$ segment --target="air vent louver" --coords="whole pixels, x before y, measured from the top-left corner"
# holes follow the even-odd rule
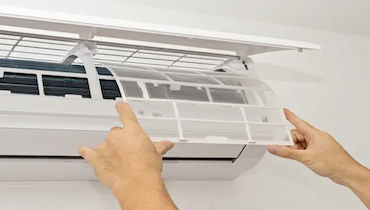
[[[11,93],[21,94],[25,94],[38,95],[39,93],[37,81],[37,76],[33,74],[26,74],[16,73],[4,72],[4,74],[3,78],[0,78],[0,90],[4,90],[11,91]]]
[[[106,68],[102,67],[96,67],[96,69],[99,75],[106,76],[112,76],[111,72]]]
[[[110,99],[115,100],[117,98],[121,97],[121,95],[117,84],[116,81],[112,80],[100,80],[100,82],[102,93],[104,99]]]
[[[63,77],[57,76],[44,76],[46,75],[42,76],[45,94],[45,95],[58,96],[64,96],[67,94],[76,95],[80,95],[84,98],[91,98],[90,90],[89,89],[88,80],[84,78]]]

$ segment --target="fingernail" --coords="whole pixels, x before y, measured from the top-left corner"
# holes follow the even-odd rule
[[[174,143],[172,142],[168,142],[167,145],[168,149],[172,149],[174,147]]]
[[[85,150],[82,148],[81,147],[78,151],[78,153],[82,155],[83,154]]]
[[[286,115],[288,111],[289,112],[290,111],[286,108],[282,109],[284,110],[284,114],[286,119],[288,119]]]
[[[278,149],[280,149],[276,146],[270,146],[268,149],[268,151],[272,154],[277,155],[278,153]]]

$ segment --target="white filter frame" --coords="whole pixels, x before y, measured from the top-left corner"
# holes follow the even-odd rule
[[[133,101],[149,102],[155,102],[172,103],[175,116],[171,118],[155,117],[142,117],[137,113],[139,119],[156,120],[177,121],[179,134],[178,138],[174,138],[171,140],[184,142],[185,141],[193,143],[229,143],[263,145],[270,145],[274,144],[287,145],[292,145],[293,143],[292,139],[288,132],[287,133],[286,139],[281,139],[277,141],[264,139],[262,140],[254,140],[251,135],[249,125],[280,127],[287,131],[288,131],[287,126],[286,120],[281,108],[277,106],[267,106],[263,104],[259,94],[254,90],[258,87],[230,86],[224,84],[215,77],[200,72],[198,76],[204,76],[217,82],[219,84],[204,84],[196,83],[176,82],[157,68],[147,67],[143,70],[151,73],[156,72],[166,77],[169,81],[148,79],[125,77],[120,77],[116,75],[119,68],[116,66],[112,68],[107,63],[106,66],[115,76],[99,76],[100,79],[114,79],[120,87],[122,84],[117,81],[130,81],[148,84],[160,84],[185,86],[205,88],[208,93],[210,88],[230,90],[241,91],[250,91],[259,103],[256,105],[244,104],[222,103],[213,102],[211,97],[208,102],[187,100],[166,99],[150,98],[146,89],[142,89],[144,93],[142,98],[136,98],[125,96],[124,95],[123,100],[129,103]],[[194,139],[184,138],[182,122],[216,123],[233,124],[240,124],[245,125],[248,136],[246,140],[239,139],[239,141],[230,139],[224,136],[219,136],[219,139],[215,136],[210,136],[205,139]],[[202,105],[210,107],[218,106],[221,107],[235,107],[239,109],[242,120],[237,121],[208,119],[184,118],[180,117],[178,106],[180,104]],[[275,110],[277,114],[281,119],[281,123],[249,122],[246,114],[244,108],[270,110]],[[259,80],[254,79],[253,81],[262,86],[258,89],[273,92],[266,84]],[[174,72],[170,74],[176,74],[184,76],[195,76],[194,74],[190,74]],[[243,76],[226,76],[231,79],[242,80]],[[126,66],[121,66],[125,68],[130,68]],[[120,91],[124,90],[121,86]],[[120,94],[125,95],[124,91]],[[244,79],[249,79],[248,77],[244,77]]]

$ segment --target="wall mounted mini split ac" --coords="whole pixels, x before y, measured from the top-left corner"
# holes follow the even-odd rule
[[[0,7],[0,118],[0,180],[96,180],[93,171],[77,153],[80,146],[96,146],[105,139],[110,128],[121,124],[114,107],[117,100],[127,101],[132,107],[139,119],[141,125],[154,142],[161,140],[173,140],[177,146],[164,157],[164,179],[233,179],[255,166],[266,152],[267,145],[292,145],[292,141],[282,109],[277,106],[274,92],[259,79],[256,68],[249,56],[273,51],[292,50],[321,49],[317,45],[306,43],[268,38],[143,23],[6,7]]]

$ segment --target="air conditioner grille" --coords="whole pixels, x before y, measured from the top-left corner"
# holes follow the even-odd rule
[[[110,99],[114,100],[117,98],[123,97],[121,95],[117,84],[116,81],[112,80],[102,80],[101,78],[100,82],[102,93],[104,99]]]
[[[90,90],[89,89],[88,80],[84,78],[63,77],[57,76],[47,76],[43,75],[42,78],[44,87],[45,95],[58,96],[64,96],[67,94],[76,95],[80,95],[84,98],[91,98]]]
[[[4,74],[3,78],[0,78],[0,90],[11,91],[11,93],[20,94],[25,94],[38,95],[39,93],[37,80],[37,76],[33,74],[29,74],[15,73],[4,72]]]
[[[112,75],[108,69],[103,67],[96,67],[96,69],[99,75],[108,76],[112,76]]]

